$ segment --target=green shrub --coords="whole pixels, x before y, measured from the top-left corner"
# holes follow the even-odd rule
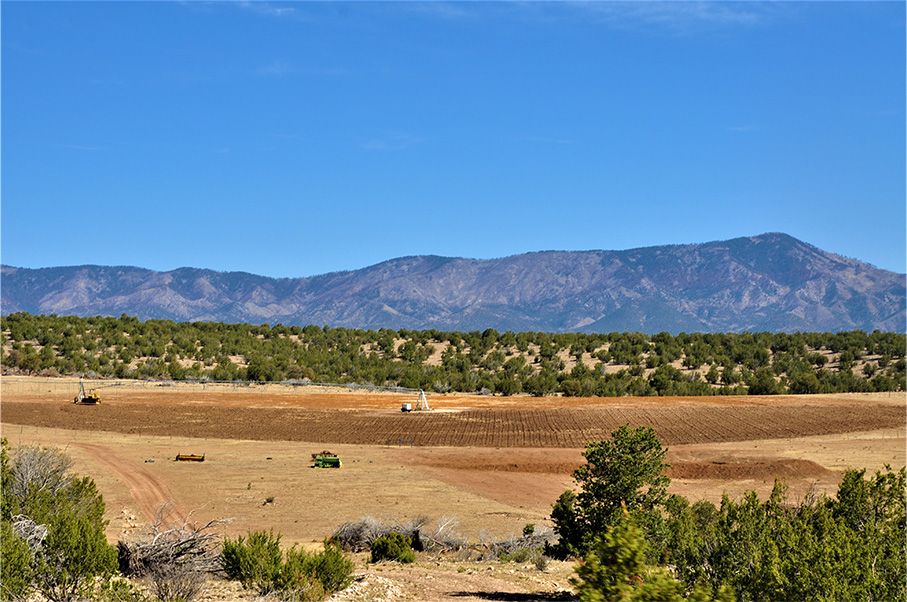
[[[54,508],[37,522],[48,525],[47,537],[42,547],[35,555],[35,575],[39,590],[50,602],[65,602],[89,596],[96,584],[95,578],[100,577],[103,581],[114,575],[118,567],[116,549],[107,542],[104,530],[107,522],[103,520],[104,504],[92,481],[87,478],[74,482],[62,491],[65,501],[55,500]]]
[[[415,555],[412,549],[410,538],[398,533],[390,533],[379,538],[373,542],[371,549],[371,561],[376,562],[387,560],[395,561],[403,563],[412,563],[415,559]]]
[[[311,554],[294,546],[284,553],[280,547],[280,534],[274,535],[273,530],[269,532],[259,531],[249,533],[247,539],[240,537],[235,540],[225,539],[222,552],[222,565],[227,576],[241,582],[246,589],[254,589],[261,595],[277,592],[285,593],[300,602],[320,600],[350,585],[354,568],[352,561],[335,545],[326,540],[323,552]]]
[[[761,500],[754,491],[749,491],[738,502],[725,496],[718,508],[707,502],[673,503],[666,526],[670,535],[667,542],[674,574],[688,585],[702,581],[714,587],[726,584],[733,587],[743,601],[785,602],[791,600],[907,600],[907,550],[903,543],[907,525],[907,470],[893,472],[887,467],[866,479],[865,470],[846,470],[835,498],[811,495],[796,504],[788,495],[786,485],[777,481],[768,500]]]
[[[107,523],[104,519],[105,504],[92,479],[70,477],[67,473],[71,462],[62,452],[53,448],[21,447],[11,458],[7,451],[7,442],[2,440],[2,486],[3,580],[2,599],[12,599],[35,588],[50,602],[62,602],[89,597],[115,573],[117,566],[116,550],[107,543],[104,531]],[[17,525],[18,538],[12,527],[14,520]]]
[[[350,585],[354,568],[353,562],[349,559],[337,545],[326,541],[322,552],[313,556],[313,567],[314,575],[323,586],[326,592],[331,593],[345,589]]]
[[[32,586],[32,554],[26,542],[15,534],[9,522],[3,520],[0,535],[0,577],[0,600],[23,600],[27,598]]]
[[[102,585],[96,592],[92,602],[152,602],[153,598],[143,592],[141,589],[122,578],[115,578]]]
[[[239,536],[235,541],[225,537],[221,558],[224,571],[229,578],[239,581],[247,589],[255,589],[262,595],[266,595],[277,588],[283,561],[283,554],[280,547],[280,533],[275,537],[272,528],[271,532],[257,531],[248,533],[248,539]]]
[[[607,527],[605,535],[594,538],[593,543],[583,562],[574,567],[577,577],[571,579],[580,602],[601,602],[607,600],[620,600],[626,602],[668,601],[675,602],[732,602],[736,599],[731,588],[719,587],[713,598],[711,589],[706,586],[696,586],[688,597],[684,597],[684,584],[678,580],[664,567],[651,565],[646,562],[648,546],[645,536],[628,513],[624,512],[614,525]]]
[[[329,595],[324,586],[316,576],[314,568],[314,558],[303,550],[299,550],[295,546],[286,552],[286,562],[282,565],[276,589],[281,592],[287,592],[294,601],[305,602],[321,600]]]

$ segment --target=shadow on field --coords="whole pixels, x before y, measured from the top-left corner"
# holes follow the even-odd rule
[[[505,602],[571,602],[577,600],[575,596],[569,592],[525,593],[493,592],[468,592],[463,591],[449,593],[450,597],[475,598],[485,600]]]

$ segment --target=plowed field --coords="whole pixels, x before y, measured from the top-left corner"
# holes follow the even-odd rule
[[[4,423],[133,434],[272,441],[304,441],[325,443],[378,445],[403,441],[414,446],[578,448],[593,440],[604,439],[621,424],[652,426],[666,445],[776,439],[901,427],[905,422],[904,400],[890,396],[865,397],[833,396],[823,397],[653,398],[542,399],[439,396],[431,399],[433,411],[405,413],[399,411],[401,401],[414,401],[413,396],[355,393],[327,393],[316,390],[247,389],[211,391],[191,386],[100,390],[104,399],[100,406],[78,406],[62,395],[56,398],[25,384],[4,385],[2,417]]]

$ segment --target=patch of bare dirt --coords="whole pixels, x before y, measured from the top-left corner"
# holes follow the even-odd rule
[[[494,562],[453,561],[441,559],[421,559],[411,566],[394,563],[384,563],[368,566],[357,574],[357,580],[351,588],[332,597],[332,602],[345,602],[423,600],[442,602],[466,601],[475,602],[492,600],[522,602],[563,602],[575,600],[569,580],[573,573],[573,563],[551,561],[544,571],[531,565],[509,564]]]
[[[159,510],[164,509],[161,518],[168,524],[176,520],[185,520],[186,514],[175,501],[166,484],[142,466],[120,456],[116,451],[103,446],[84,443],[75,443],[72,445],[88,452],[94,462],[112,472],[127,485],[130,494],[149,523],[154,522],[158,515]]]
[[[833,472],[812,461],[803,459],[750,459],[729,462],[719,460],[696,462],[675,462],[666,471],[667,476],[673,479],[725,480],[729,481],[745,479],[798,479],[826,477],[831,476]]]

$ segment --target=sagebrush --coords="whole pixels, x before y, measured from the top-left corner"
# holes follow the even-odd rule
[[[322,553],[311,554],[294,546],[284,551],[280,544],[281,535],[272,531],[251,531],[246,538],[241,536],[236,539],[226,538],[223,543],[222,558],[222,567],[227,576],[241,582],[245,589],[253,589],[262,595],[275,594],[288,595],[297,600],[319,600],[345,588],[350,584],[354,567],[352,562],[336,544],[326,539]]]

